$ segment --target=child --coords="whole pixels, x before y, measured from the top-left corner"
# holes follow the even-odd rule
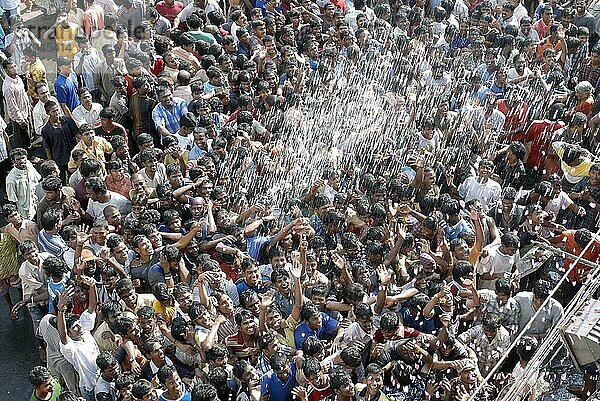
[[[70,278],[69,269],[65,261],[60,258],[50,256],[43,262],[42,266],[46,273],[49,277],[47,285],[48,287],[48,313],[56,315],[55,304],[55,300],[60,293],[62,293]]]

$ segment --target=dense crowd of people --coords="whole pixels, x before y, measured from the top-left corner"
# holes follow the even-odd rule
[[[600,1],[538,2],[531,0],[300,0],[163,0],[3,1],[2,88],[4,119],[0,118],[0,182],[4,223],[0,239],[0,286],[12,320],[31,318],[42,364],[30,370],[31,401],[199,401],[502,400],[512,383],[521,383],[518,400],[534,400],[548,388],[543,374],[524,374],[538,347],[564,316],[564,307],[595,273],[600,253],[600,162],[596,156],[600,138]],[[21,10],[39,8],[57,22],[37,35],[22,22]],[[584,400],[595,390],[597,372],[586,366],[583,386],[568,389]],[[56,77],[48,75],[39,50],[55,44]]]

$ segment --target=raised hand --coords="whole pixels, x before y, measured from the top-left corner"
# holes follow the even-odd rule
[[[274,296],[275,294],[273,290],[270,290],[261,295],[260,307],[267,308],[274,303]]]
[[[72,298],[74,294],[74,286],[70,286],[65,288],[63,292],[58,295],[57,300],[57,310],[63,310],[65,309]]]
[[[331,259],[337,267],[341,270],[343,270],[346,266],[346,259],[337,253],[332,253],[331,258]]]
[[[382,264],[377,267],[377,276],[378,274],[380,284],[385,286],[386,285],[390,284],[393,278],[392,274],[386,266]]]
[[[293,278],[300,279],[302,272],[302,267],[298,260],[297,260],[293,262],[291,267],[290,268],[290,272]]]

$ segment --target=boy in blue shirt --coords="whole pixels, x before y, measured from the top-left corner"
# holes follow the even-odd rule
[[[334,338],[334,334],[337,334],[336,339],[341,337],[343,330],[339,330],[340,326],[340,322],[319,310],[313,303],[306,303],[301,310],[301,317],[303,321],[299,324],[294,333],[295,343],[297,349],[302,349],[302,344],[307,337],[314,336],[321,340]]]

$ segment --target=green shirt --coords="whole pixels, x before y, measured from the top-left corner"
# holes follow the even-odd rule
[[[30,401],[57,401],[58,398],[61,393],[62,389],[58,380],[54,378],[54,388],[52,394],[50,398],[46,400],[42,400],[36,396],[35,391],[36,390],[33,391],[31,396]]]
[[[187,32],[197,40],[200,40],[208,43],[211,45],[216,43],[216,39],[215,38],[212,34],[201,31],[189,31],[191,32]]]

